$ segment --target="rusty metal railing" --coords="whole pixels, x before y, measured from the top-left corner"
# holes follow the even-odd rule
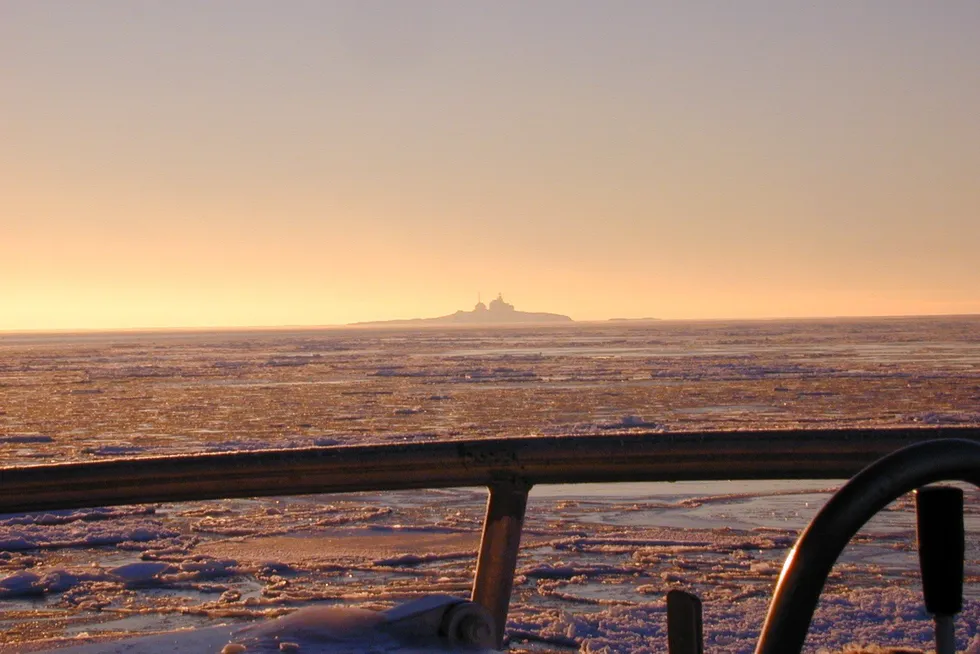
[[[574,437],[505,438],[405,444],[329,447],[170,456],[0,468],[0,513],[7,513],[113,505],[245,497],[478,486],[490,488],[472,598],[492,612],[496,622],[498,648],[502,642],[529,488],[536,484],[643,481],[782,479],[847,479],[881,456],[908,445],[938,438],[962,438],[980,441],[980,427],[932,427],[926,428],[684,432]]]

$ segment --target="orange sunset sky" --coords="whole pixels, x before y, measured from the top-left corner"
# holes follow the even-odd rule
[[[975,313],[980,305],[980,2],[716,0],[694,2],[525,0],[419,1],[97,0],[92,2],[0,0],[0,330],[151,327],[317,325],[447,314],[500,292],[521,310],[562,312],[580,320],[616,317],[706,318]]]

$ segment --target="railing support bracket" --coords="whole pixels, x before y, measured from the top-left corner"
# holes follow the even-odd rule
[[[498,650],[503,648],[504,634],[516,567],[522,529],[530,485],[522,482],[503,482],[490,485],[487,508],[471,600],[486,608],[493,616],[496,630],[495,645]]]

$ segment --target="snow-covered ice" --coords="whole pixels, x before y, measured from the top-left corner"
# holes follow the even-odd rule
[[[417,331],[365,330],[69,335],[0,335],[0,455],[6,465],[164,454],[487,437],[675,431],[692,429],[980,424],[980,318],[734,323],[679,323]],[[72,646],[76,652],[109,651],[106,640],[141,634],[160,652],[178,635],[196,651],[220,651],[236,634],[294,614],[300,622],[315,614],[299,609],[380,610],[430,593],[469,594],[486,497],[481,488],[412,492],[208,501],[0,516],[0,653]],[[537,651],[666,652],[664,595],[671,587],[692,590],[705,600],[706,647],[713,652],[751,652],[783,558],[800,530],[836,486],[825,481],[540,486],[532,491],[508,626],[513,648]],[[932,631],[919,591],[911,501],[904,498],[870,523],[834,569],[807,643],[812,652],[871,642],[928,650]],[[967,502],[967,603],[959,623],[959,649],[980,652],[980,497],[970,489]],[[301,651],[315,651],[312,640],[298,635]]]

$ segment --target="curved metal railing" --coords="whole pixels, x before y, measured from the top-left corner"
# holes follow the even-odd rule
[[[980,427],[934,427],[926,428],[680,432],[574,437],[501,438],[387,445],[340,446],[134,458],[58,464],[0,467],[0,514],[111,505],[247,497],[456,487],[486,485],[490,490],[472,598],[492,612],[496,623],[498,647],[502,642],[529,488],[536,484],[649,481],[780,479],[847,479],[877,459],[906,445],[939,438],[980,439]]]

